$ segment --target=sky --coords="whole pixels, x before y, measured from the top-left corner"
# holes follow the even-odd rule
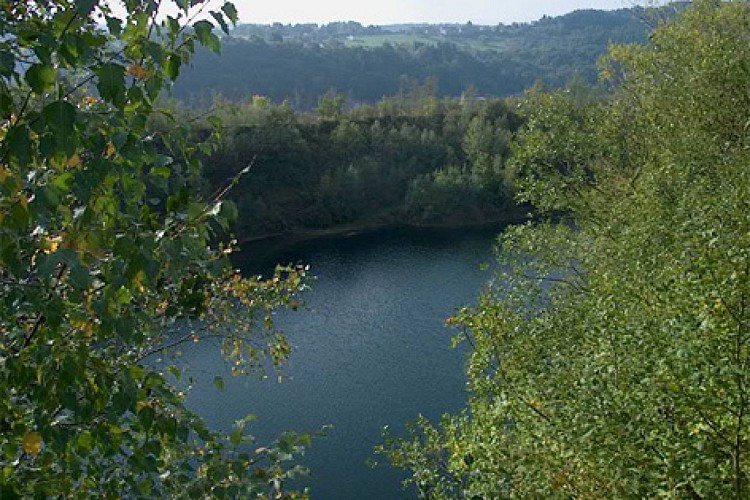
[[[633,4],[632,0],[425,0],[319,0],[315,1],[301,0],[234,0],[243,22],[267,23],[277,21],[284,23],[314,22],[321,23],[346,20],[354,20],[366,25],[379,24],[419,22],[472,22],[476,24],[491,24],[533,21],[545,15],[558,15],[584,8],[613,9],[627,7]]]
[[[545,15],[554,16],[585,8],[614,9],[629,7],[644,2],[636,0],[428,0],[232,0],[239,11],[241,23],[265,23],[278,22],[295,24],[308,22],[321,24],[336,21],[357,21],[365,25],[380,24],[426,22],[430,23],[455,22],[493,25],[500,23],[525,22],[538,19]],[[212,5],[221,6],[222,0],[212,0]]]

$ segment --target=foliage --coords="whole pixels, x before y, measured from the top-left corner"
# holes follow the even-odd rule
[[[395,464],[412,470],[411,480],[425,498],[747,498],[750,494],[750,439],[747,389],[750,378],[750,152],[748,140],[750,69],[750,8],[746,2],[700,1],[653,33],[649,46],[614,46],[602,69],[618,85],[611,102],[594,107],[577,107],[558,94],[532,98],[527,126],[519,137],[516,154],[521,178],[518,195],[551,213],[568,214],[571,223],[546,222],[513,227],[501,237],[500,252],[507,269],[488,288],[477,307],[464,309],[454,320],[474,347],[467,369],[471,398],[467,412],[445,418],[437,425],[421,420],[409,440],[389,440],[382,449]]]
[[[400,95],[381,100],[377,105],[345,110],[341,95],[324,96],[315,115],[295,113],[287,103],[277,106],[256,97],[249,103],[218,103],[224,126],[219,148],[206,157],[204,175],[210,192],[215,190],[237,171],[251,163],[252,178],[236,187],[230,195],[243,215],[236,232],[241,239],[281,233],[328,229],[345,226],[365,227],[386,224],[429,224],[456,225],[489,222],[516,217],[520,214],[504,184],[509,139],[522,123],[510,103],[503,100],[480,101],[468,98],[462,102],[437,99],[429,84],[415,85]],[[204,124],[194,134],[207,135]]]
[[[316,106],[318,97],[334,88],[356,103],[376,103],[382,96],[397,94],[405,79],[422,82],[431,77],[437,83],[438,97],[455,97],[472,85],[483,95],[499,97],[518,95],[540,79],[555,87],[561,87],[577,74],[592,84],[597,78],[596,59],[605,53],[610,42],[628,43],[645,41],[652,15],[641,7],[611,11],[584,10],[553,18],[547,17],[532,23],[490,26],[460,25],[455,24],[375,26],[364,27],[356,23],[332,23],[328,25],[242,25],[231,31],[221,55],[202,50],[197,53],[194,66],[175,87],[175,96],[189,102],[201,102],[211,92],[219,93],[235,101],[242,101],[249,93],[267,95],[278,103],[289,98],[296,110],[313,110]],[[658,12],[666,16],[671,15],[671,8]]]
[[[281,268],[271,280],[245,279],[232,271],[226,258],[232,247],[215,244],[216,237],[237,215],[236,208],[220,194],[202,201],[191,194],[200,168],[197,152],[210,153],[213,144],[188,141],[188,130],[155,104],[162,90],[171,85],[198,46],[220,49],[211,22],[193,16],[207,7],[200,2],[174,1],[178,15],[157,17],[158,1],[127,0],[120,6],[125,15],[115,16],[111,3],[94,0],[41,0],[0,3],[0,330],[0,496],[4,498],[292,498],[281,483],[296,471],[282,467],[308,438],[287,434],[276,445],[250,452],[245,420],[226,436],[212,431],[195,415],[186,410],[177,367],[164,374],[151,360],[180,344],[214,336],[222,338],[226,358],[242,373],[268,358],[279,364],[290,351],[283,337],[273,330],[271,312],[295,299],[305,272]],[[208,13],[223,29],[237,17],[230,3]],[[146,125],[160,112],[164,128],[148,132]]]

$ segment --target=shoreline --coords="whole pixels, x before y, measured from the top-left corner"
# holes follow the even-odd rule
[[[487,220],[468,222],[438,223],[416,223],[392,221],[388,222],[359,223],[335,226],[323,229],[311,229],[272,233],[237,239],[240,245],[259,243],[283,247],[292,246],[299,243],[321,239],[354,237],[365,234],[392,229],[437,230],[450,230],[488,227],[496,225],[511,225],[526,222],[532,218],[527,214],[523,215],[517,214],[508,214],[508,216]]]

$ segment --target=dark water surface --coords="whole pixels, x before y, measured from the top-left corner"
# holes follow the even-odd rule
[[[311,468],[311,476],[303,481],[310,487],[313,499],[335,500],[415,498],[415,493],[400,487],[405,473],[383,465],[371,470],[366,461],[373,458],[373,447],[380,443],[382,426],[389,425],[396,435],[404,435],[404,424],[422,414],[434,420],[444,413],[460,410],[466,400],[464,366],[467,348],[452,349],[449,342],[454,331],[444,327],[444,321],[460,306],[475,303],[478,292],[491,275],[480,266],[492,261],[491,245],[500,228],[443,232],[394,230],[344,238],[303,243],[275,257],[279,262],[307,262],[316,278],[305,298],[309,310],[279,313],[277,321],[296,350],[283,370],[286,380],[279,385],[274,377],[264,381],[252,377],[226,378],[226,388],[222,393],[211,386],[212,377],[200,375],[227,369],[214,347],[201,344],[185,353],[184,361],[199,381],[188,394],[188,405],[206,418],[213,428],[229,429],[234,421],[252,413],[259,418],[250,428],[260,445],[268,443],[284,431],[314,432],[327,424],[332,425],[326,436],[315,440],[302,462]],[[239,264],[249,272],[259,272],[267,263]]]

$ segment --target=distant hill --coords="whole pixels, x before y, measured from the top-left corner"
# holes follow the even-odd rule
[[[674,4],[667,8],[649,10],[638,7],[613,11],[581,10],[557,17],[544,17],[536,22],[491,26],[464,24],[365,26],[355,22],[338,22],[320,26],[313,24],[283,25],[240,25],[225,38],[222,55],[201,51],[195,57],[193,68],[185,72],[174,90],[174,97],[190,101],[210,99],[211,95],[220,94],[232,100],[243,100],[252,95],[264,95],[277,102],[289,99],[297,109],[312,109],[321,95],[333,90],[346,94],[352,103],[371,103],[428,79],[433,82],[438,96],[458,96],[471,85],[479,96],[506,96],[518,94],[539,80],[550,87],[560,86],[578,74],[593,84],[597,77],[596,61],[606,50],[609,43],[644,43],[651,26],[661,17],[670,17],[682,4]]]

